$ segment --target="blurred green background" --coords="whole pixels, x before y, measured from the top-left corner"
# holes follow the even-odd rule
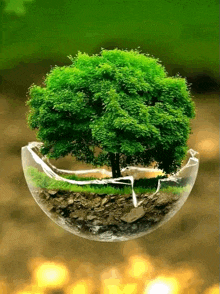
[[[182,270],[183,276],[178,275],[181,287],[178,293],[188,294],[205,293],[218,293],[216,289],[218,280],[218,178],[219,174],[218,165],[218,124],[219,104],[218,99],[219,79],[219,58],[218,54],[219,32],[219,5],[217,0],[193,0],[189,1],[161,0],[157,1],[147,0],[84,0],[78,1],[62,0],[0,0],[0,145],[0,293],[13,293],[37,294],[35,287],[38,280],[34,279],[37,265],[46,262],[62,263],[69,272],[69,284],[62,283],[56,287],[42,288],[40,293],[59,294],[66,293],[119,294],[149,294],[144,289],[149,278],[147,266],[142,274],[130,276],[125,272],[129,268],[128,257],[133,254],[139,255],[143,262],[144,258],[150,258],[154,268],[153,280],[159,274],[177,278],[177,272]],[[25,115],[28,110],[25,104],[28,87],[33,83],[40,85],[49,69],[56,65],[69,65],[68,55],[74,55],[79,51],[91,54],[99,53],[101,48],[112,49],[116,47],[120,49],[138,49],[161,60],[170,76],[179,73],[190,82],[193,96],[197,109],[197,115],[192,124],[193,132],[189,141],[189,147],[199,151],[201,162],[198,178],[190,196],[183,208],[168,223],[151,234],[133,241],[118,243],[101,243],[79,238],[70,234],[52,222],[38,207],[27,188],[22,171],[20,155],[21,147],[32,141],[36,140],[35,133],[27,128]],[[118,285],[133,282],[136,286],[136,291],[126,290],[122,292],[113,287],[113,292],[106,291],[103,281],[119,281]],[[79,292],[67,286],[90,277],[96,288]],[[187,281],[184,266],[192,271],[192,276]],[[69,169],[70,161],[63,161],[64,167]]]
[[[19,0],[6,0],[2,5],[3,14],[2,18],[3,26],[1,58],[0,70],[16,68],[18,65],[42,62],[44,60],[50,60],[52,65],[57,64],[69,64],[68,55],[75,55],[78,50],[91,54],[100,52],[100,48],[111,49],[117,47],[121,49],[133,49],[139,47],[143,52],[147,52],[162,60],[170,74],[180,73],[192,79],[199,75],[201,81],[202,76],[209,77],[213,85],[218,79],[218,0],[202,0],[182,1],[162,0],[158,1],[146,0],[128,1],[116,0],[83,0],[79,1],[63,0],[46,1],[42,0],[31,0],[25,1]]]

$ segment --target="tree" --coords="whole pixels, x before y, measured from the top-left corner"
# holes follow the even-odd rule
[[[61,67],[55,66],[45,78],[44,87],[33,85],[29,88],[29,97],[27,104],[30,108],[28,115],[28,123],[31,129],[37,129],[37,138],[43,142],[41,153],[55,159],[71,154],[79,160],[99,166],[104,165],[111,166],[113,177],[121,177],[120,167],[140,164],[144,166],[156,161],[158,167],[162,169],[167,173],[175,172],[180,167],[187,150],[187,141],[191,130],[190,121],[195,115],[195,107],[190,95],[189,88],[185,79],[178,76],[170,78],[158,59],[151,57],[136,50],[102,50],[100,54],[91,56],[79,52],[74,58],[70,55],[71,65]]]

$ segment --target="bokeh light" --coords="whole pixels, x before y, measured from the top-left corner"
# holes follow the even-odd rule
[[[160,293],[167,294],[178,294],[179,292],[179,286],[178,281],[174,278],[170,277],[166,277],[160,276],[154,280],[148,283],[148,284],[145,290],[144,294],[156,294]]]
[[[35,269],[34,276],[36,282],[39,287],[58,287],[62,286],[67,283],[68,279],[68,270],[65,265],[52,262],[45,262],[39,266]]]
[[[183,294],[196,294],[200,293],[205,294],[219,294],[219,287],[217,284],[205,290],[201,291],[201,286],[205,282],[199,275],[196,269],[187,265],[182,264],[175,268],[171,267],[166,261],[161,261],[159,267],[157,257],[153,258],[143,253],[139,255],[133,252],[133,255],[127,254],[123,263],[117,266],[106,269],[99,272],[95,275],[89,277],[86,268],[90,264],[80,263],[75,267],[82,273],[81,277],[74,274],[74,283],[70,276],[69,269],[62,263],[57,261],[53,262],[39,258],[31,259],[28,264],[31,274],[31,283],[22,285],[13,292],[9,292],[7,285],[5,281],[0,281],[0,294],[50,294],[54,293],[73,294],[93,294],[97,293],[104,294]],[[87,270],[91,271],[90,266]]]
[[[141,278],[145,275],[151,275],[153,271],[153,267],[150,261],[150,260],[145,257],[136,255],[132,255],[134,256],[130,256],[129,260],[128,275],[135,278]]]
[[[199,151],[204,157],[212,159],[212,158],[216,158],[217,155],[219,151],[219,144],[217,136],[212,138],[211,136],[210,138],[210,134],[205,134],[207,133],[203,134],[206,136],[205,139],[201,140],[197,145],[198,145],[198,149]]]
[[[122,294],[122,292],[119,286],[117,285],[113,285],[109,284],[105,286],[103,294]]]
[[[70,294],[88,294],[92,293],[93,288],[92,281],[90,280],[83,280],[79,281],[75,284],[71,285],[68,289],[67,293]]]
[[[133,283],[129,283],[131,284],[128,284],[123,287],[122,294],[135,294],[139,293],[137,291],[137,284]]]
[[[215,285],[207,289],[204,294],[219,294],[220,292],[220,288],[218,284]]]

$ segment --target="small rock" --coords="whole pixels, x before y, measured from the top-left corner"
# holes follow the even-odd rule
[[[79,212],[77,210],[76,212],[72,212],[70,215],[71,218],[78,218],[79,216]]]
[[[112,205],[112,203],[108,203],[104,206],[107,207],[108,207]]]
[[[106,197],[102,199],[101,204],[102,206],[110,200]]]
[[[93,225],[97,226],[102,225],[102,221],[98,219],[96,219],[93,221]]]
[[[110,195],[110,199],[115,199],[117,195]]]
[[[104,207],[95,207],[94,210],[96,212],[100,212],[104,210]]]
[[[150,206],[145,206],[144,208],[145,212],[149,212],[147,213],[154,211],[154,209],[155,209],[153,205],[148,205]]]
[[[107,219],[108,226],[109,224],[113,224],[117,223],[117,221],[114,216],[115,216],[115,213],[114,212],[110,212]]]
[[[50,211],[55,207],[51,204],[49,202],[47,205],[47,210]]]
[[[120,218],[122,215],[122,211],[117,211],[119,212],[115,213],[114,217],[116,218]]]
[[[68,199],[68,204],[70,205],[74,203],[74,199],[73,198],[69,198],[71,199]]]
[[[39,194],[39,197],[43,198],[41,199],[46,199],[47,195],[46,196],[45,191],[42,190]],[[36,195],[38,195],[37,191],[36,193],[35,191]],[[48,194],[48,196],[49,196],[49,195]]]
[[[100,228],[98,225],[95,225],[90,228],[92,229],[90,229],[92,234],[97,234]]]
[[[57,192],[56,190],[48,190],[48,192],[50,195],[54,195],[58,193]]]
[[[118,221],[120,221],[120,216],[116,215],[115,217],[114,215],[114,219]]]
[[[94,215],[87,215],[87,220],[92,220],[96,218],[96,216]]]
[[[96,197],[92,202],[92,203],[94,207],[98,207],[101,203],[101,197]]]
[[[150,195],[146,194],[147,198],[151,200],[155,198],[155,195],[153,194]]]
[[[51,196],[50,195],[48,192],[44,191],[44,193],[46,200],[49,200]]]
[[[111,240],[112,238],[113,232],[109,231],[107,231],[99,235],[99,237],[105,239],[106,240],[107,239]]]
[[[89,200],[88,201],[86,207],[90,209],[90,210],[93,209],[94,209],[93,202]]]
[[[121,207],[124,206],[125,202],[125,199],[123,198],[119,198],[119,200],[118,198],[116,202],[117,204],[117,205]]]
[[[66,208],[68,206],[68,202],[64,201],[60,204],[60,208]]]
[[[87,207],[88,205],[88,200],[84,199],[86,198],[81,197],[80,202],[82,206]]]
[[[75,195],[74,202],[80,201],[80,193],[76,193]]]
[[[54,206],[60,206],[61,202],[57,199],[53,199],[52,203],[53,203]]]
[[[133,208],[131,209],[130,212],[127,213],[122,216],[121,219],[122,220],[128,223],[131,223],[144,216],[145,214],[145,210],[144,212],[143,206],[139,206],[141,207]]]
[[[156,223],[160,221],[161,219],[161,217],[159,216],[152,216],[148,218],[148,221],[150,221],[154,223]]]

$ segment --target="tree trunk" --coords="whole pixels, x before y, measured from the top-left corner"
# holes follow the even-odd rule
[[[112,172],[112,177],[115,178],[121,177],[120,167],[119,160],[119,155],[118,153],[114,154],[115,153],[110,153],[110,157]]]
[[[121,176],[120,166],[119,157],[119,153],[116,153],[116,163],[117,177],[121,177],[122,175]]]

